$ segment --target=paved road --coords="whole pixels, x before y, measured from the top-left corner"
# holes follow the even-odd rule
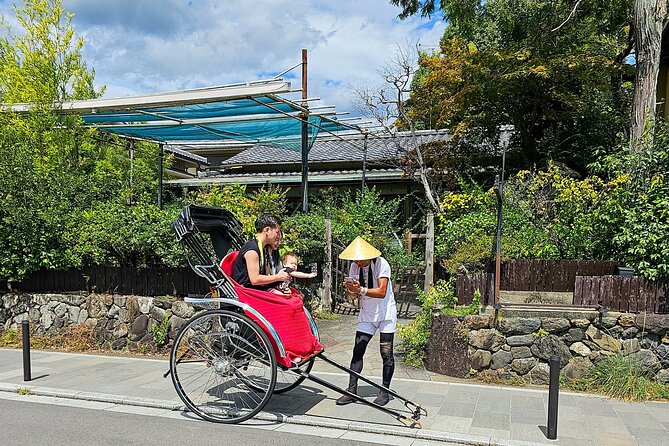
[[[0,392],[0,419],[1,445],[6,446],[41,446],[154,445],[168,445],[215,444],[254,446],[286,445],[295,446],[356,446],[360,445],[397,444],[396,439],[387,435],[348,432],[337,429],[301,426],[272,422],[251,420],[243,425],[224,425],[205,422],[181,412],[87,401],[79,401],[48,397],[12,395]],[[432,441],[413,442],[413,446],[435,446]],[[438,446],[449,446],[442,442]]]

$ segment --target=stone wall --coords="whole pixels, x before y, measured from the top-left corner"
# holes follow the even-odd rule
[[[152,298],[148,297],[96,294],[19,294],[10,293],[0,296],[0,329],[20,329],[20,325],[23,320],[30,320],[32,332],[40,334],[54,334],[69,325],[82,324],[95,328],[97,338],[108,343],[116,350],[135,344],[155,344],[152,326],[160,324],[167,318],[167,345],[169,346],[181,327],[196,311],[194,307],[180,300],[172,298]]]
[[[469,358],[468,364],[469,370],[479,372],[489,370],[504,379],[520,378],[536,384],[547,384],[549,375],[548,360],[556,354],[560,359],[562,373],[570,378],[581,378],[588,369],[604,358],[620,353],[629,354],[645,373],[662,382],[669,383],[669,315],[616,313],[609,312],[600,317],[597,312],[586,312],[580,315],[569,315],[565,317],[497,317],[479,315],[456,318],[445,315],[436,316],[427,350],[425,363],[428,370],[444,373],[443,364],[449,364],[454,355],[464,355]],[[452,342],[453,334],[444,332],[438,328],[449,325],[444,321],[456,319],[454,332],[459,334],[460,342]],[[455,374],[462,375],[462,369]]]

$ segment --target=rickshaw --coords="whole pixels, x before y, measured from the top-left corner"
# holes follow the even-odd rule
[[[239,423],[251,418],[263,409],[273,394],[285,393],[297,387],[306,379],[391,415],[406,426],[421,428],[419,417],[427,415],[427,411],[419,405],[332,360],[325,355],[313,317],[304,306],[301,295],[293,288],[291,298],[264,291],[242,287],[232,279],[232,267],[238,251],[243,244],[241,223],[229,212],[221,208],[198,205],[186,206],[173,224],[177,239],[185,249],[190,267],[200,276],[208,281],[212,292],[204,297],[185,297],[185,301],[203,310],[186,321],[175,338],[170,355],[170,375],[177,393],[187,408],[204,420],[221,423]],[[310,373],[316,359],[320,359],[378,389],[383,389],[403,403],[407,410],[397,411],[371,402]]]

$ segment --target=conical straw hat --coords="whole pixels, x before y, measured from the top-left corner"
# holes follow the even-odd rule
[[[381,252],[359,236],[357,236],[351,244],[343,250],[339,256],[339,259],[357,261],[373,259],[380,256]]]

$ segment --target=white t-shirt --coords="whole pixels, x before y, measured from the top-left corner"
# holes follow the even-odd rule
[[[369,288],[378,288],[378,279],[383,277],[388,279],[388,284],[386,290],[386,294],[383,299],[364,296],[360,296],[360,305],[359,322],[380,322],[386,320],[391,320],[396,321],[396,306],[391,278],[391,268],[387,261],[381,257],[372,260],[370,266],[361,269],[366,283],[369,276],[369,268],[372,267],[373,284],[368,283],[364,284]],[[349,277],[359,281],[360,269],[356,263],[352,262],[349,269]]]

